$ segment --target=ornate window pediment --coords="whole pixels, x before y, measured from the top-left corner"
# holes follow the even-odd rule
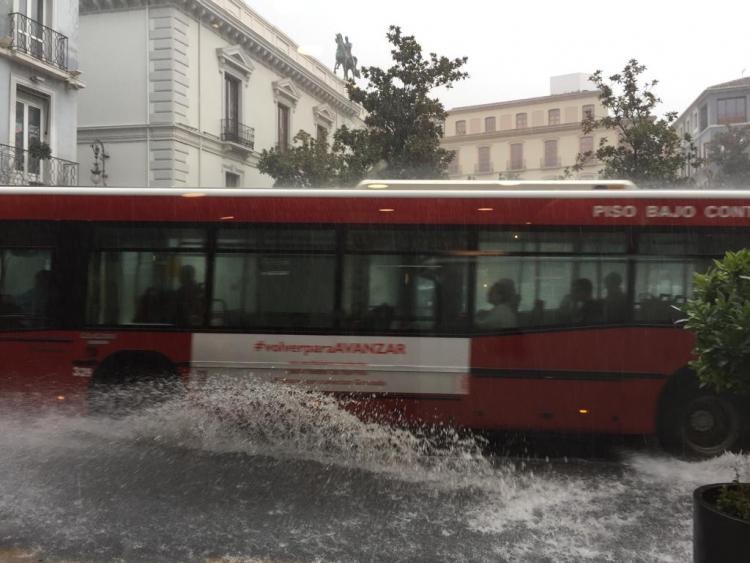
[[[282,79],[272,83],[274,94],[274,98],[277,103],[280,102],[291,106],[295,106],[301,97],[301,94],[299,90],[290,79]]]
[[[253,62],[243,51],[239,45],[217,49],[217,55],[221,72],[228,71],[241,75],[246,82],[250,77],[255,69]]]
[[[315,120],[321,124],[327,127],[331,127],[336,119],[336,115],[327,104],[322,104],[314,107],[313,112]]]

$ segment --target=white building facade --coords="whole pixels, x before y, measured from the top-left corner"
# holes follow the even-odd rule
[[[82,174],[82,185],[165,187],[270,187],[274,181],[256,168],[261,150],[289,146],[298,130],[304,130],[314,136],[328,135],[341,126],[361,127],[361,108],[348,100],[343,82],[314,58],[303,54],[291,39],[238,0],[81,0],[81,60],[87,71],[87,88],[80,98],[78,145],[84,167],[93,168],[93,146],[103,147],[108,157],[103,163],[104,173]]]
[[[74,0],[0,0],[0,185],[37,185],[70,186],[78,183],[78,170],[76,144],[77,102],[79,91],[83,86],[80,80],[78,53],[78,2]]]
[[[710,86],[703,91],[696,99],[678,118],[673,125],[680,135],[689,134],[697,149],[700,157],[705,159],[709,157],[711,141],[716,134],[726,131],[727,126],[739,127],[750,125],[750,76]],[[697,168],[686,165],[682,171],[682,176],[692,178],[697,187],[704,188],[711,187],[712,178],[716,171],[714,166],[709,163]]]

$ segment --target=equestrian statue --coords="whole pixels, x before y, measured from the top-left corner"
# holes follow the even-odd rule
[[[339,66],[343,67],[345,80],[349,79],[349,72],[351,71],[353,78],[360,78],[360,73],[357,67],[357,58],[352,55],[352,45],[347,37],[343,37],[339,32],[336,36],[337,51],[336,49],[336,63],[334,67],[334,73],[338,70]]]

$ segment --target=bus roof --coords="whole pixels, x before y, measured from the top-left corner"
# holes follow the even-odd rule
[[[531,181],[511,180],[507,181],[493,180],[488,181],[464,180],[366,180],[362,181],[357,185],[357,189],[379,190],[434,190],[438,191],[447,190],[508,190],[512,191],[527,190],[609,190],[636,189],[636,185],[626,180],[565,180]]]
[[[550,189],[430,189],[426,187],[393,189],[354,189],[108,188],[0,187],[0,221],[57,221],[198,222],[349,224],[546,225],[584,226],[589,225],[734,226],[750,228],[750,190],[672,190],[620,189],[616,190]]]
[[[353,188],[253,188],[196,187],[172,188],[134,187],[98,187],[0,186],[0,197],[29,196],[96,196],[111,197],[126,196],[198,198],[202,197],[219,198],[384,198],[402,198],[493,199],[515,198],[522,199],[548,198],[565,199],[657,199],[661,200],[678,199],[730,199],[745,200],[750,198],[750,190],[638,189],[630,182],[619,182],[620,189],[596,189],[592,183],[547,181],[531,182],[488,182],[418,181],[401,180],[388,182],[387,188],[368,188],[368,183],[364,182]],[[518,189],[509,186],[520,185]]]

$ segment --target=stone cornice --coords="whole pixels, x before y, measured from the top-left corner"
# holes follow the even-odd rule
[[[454,115],[460,113],[467,113],[515,107],[550,103],[560,101],[594,98],[599,101],[599,90],[586,90],[582,91],[538,97],[497,102],[492,103],[458,107],[448,110],[448,115]]]
[[[531,127],[515,129],[499,130],[492,132],[486,132],[474,134],[445,136],[441,141],[441,144],[448,145],[459,145],[483,141],[491,141],[496,140],[501,141],[510,138],[548,135],[553,133],[578,131],[581,136],[585,136],[581,129],[581,122],[575,122],[561,125]]]
[[[232,14],[222,8],[219,4],[224,2],[209,0],[80,0],[79,7],[80,16],[105,11],[117,11],[147,7],[173,6],[190,15],[206,25],[233,45],[240,45],[257,60],[262,62],[275,70],[284,77],[294,80],[295,84],[309,91],[316,97],[352,118],[362,115],[362,108],[348,99],[344,93],[343,82],[327,71],[321,63],[312,64],[313,59],[307,57],[313,67],[320,68],[321,76],[317,76],[301,62],[283,51],[270,40],[241,21],[238,15]],[[239,15],[242,8],[235,6]],[[286,37],[279,30],[282,40]]]
[[[78,127],[77,145],[92,143],[95,139],[107,144],[150,141],[161,140],[175,140],[200,150],[208,151],[225,158],[229,158],[226,144],[217,136],[189,127],[179,124],[132,124],[134,125]],[[252,150],[242,152],[236,160],[240,160],[246,164],[256,166],[260,153]]]

